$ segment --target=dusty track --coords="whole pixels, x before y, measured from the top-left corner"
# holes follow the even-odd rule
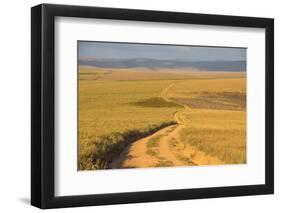
[[[214,157],[210,156],[203,152],[195,148],[190,145],[186,141],[182,141],[180,137],[180,131],[184,128],[186,128],[189,122],[193,122],[188,119],[188,114],[191,109],[187,105],[182,105],[183,108],[175,113],[174,116],[175,119],[178,124],[164,128],[151,135],[139,140],[135,142],[129,146],[121,153],[119,157],[115,159],[109,164],[108,168],[139,168],[154,167],[177,166],[213,165],[218,164],[223,164],[220,160]],[[160,96],[168,102],[173,102],[168,96],[169,90],[176,84],[172,83],[166,88],[161,92]]]

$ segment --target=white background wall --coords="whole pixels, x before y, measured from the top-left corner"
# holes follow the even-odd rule
[[[1,24],[0,43],[1,62],[0,71],[0,93],[1,97],[0,112],[0,144],[0,160],[1,164],[0,183],[0,212],[38,212],[39,210],[29,205],[30,189],[30,7],[43,2],[35,0],[23,1],[21,0],[1,1],[0,20]],[[45,0],[44,3],[71,4],[76,4],[94,6],[117,7],[157,10],[164,10],[188,12],[218,14],[252,16],[269,17],[275,18],[275,107],[275,173],[275,195],[258,196],[181,201],[104,206],[51,210],[53,212],[90,212],[94,211],[103,212],[174,212],[229,212],[281,212],[281,170],[280,166],[281,158],[280,142],[281,136],[280,131],[281,125],[280,115],[281,103],[280,90],[281,76],[279,71],[281,67],[279,59],[281,51],[280,41],[281,33],[281,23],[280,1],[266,0],[262,1],[238,0],[233,1],[217,0],[206,1],[200,0],[148,0],[121,0],[117,1],[111,0],[104,1],[84,0],[77,1],[71,0],[56,0],[51,1]]]

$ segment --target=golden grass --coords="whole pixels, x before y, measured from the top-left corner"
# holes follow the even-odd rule
[[[106,167],[106,161],[110,152],[120,152],[127,144],[128,138],[137,139],[153,132],[160,128],[175,122],[174,113],[182,109],[182,104],[189,106],[188,114],[185,115],[189,125],[181,130],[180,137],[183,143],[188,143],[209,154],[217,157],[226,163],[246,163],[246,84],[245,73],[202,72],[186,71],[171,72],[171,70],[153,71],[137,69],[136,70],[106,69],[81,67],[79,71],[79,97],[78,101],[79,131],[79,169],[98,169]],[[168,103],[160,97],[161,92],[173,83],[174,85],[167,94],[170,99],[180,104]],[[123,146],[114,146],[122,141]]]
[[[165,104],[155,107],[151,106],[139,106],[137,102],[145,101],[150,98],[158,97],[161,91],[170,84],[170,81],[140,81],[137,83],[133,81],[100,81],[91,79],[86,81],[82,80],[79,81],[79,101],[78,105],[79,117],[79,160],[82,165],[84,160],[88,164],[80,167],[81,168],[89,168],[91,163],[92,154],[96,149],[95,141],[99,141],[101,136],[107,135],[111,135],[115,133],[124,133],[133,130],[137,130],[148,133],[162,125],[164,123],[168,124],[174,121],[173,114],[181,107],[178,105],[172,105],[166,106]]]
[[[160,93],[165,87],[169,85],[170,81],[141,81],[137,83],[128,81],[97,81],[79,81],[79,134],[82,138],[84,134],[87,138],[91,138],[114,132],[120,132],[130,130],[134,124],[134,128],[144,128],[150,125],[157,124],[166,121],[173,121],[173,114],[181,107],[177,105],[170,105],[162,107],[160,106],[156,107],[150,106],[144,107],[139,104],[146,101],[150,98],[158,97]]]
[[[226,164],[239,164],[246,163],[246,113],[243,111],[239,111],[199,109],[194,109],[189,111],[188,117],[189,125],[185,128],[181,130],[180,135],[181,140],[194,146],[200,150],[212,156],[218,157],[221,160]]]
[[[188,125],[182,129],[180,135],[183,142],[188,143],[202,151],[218,158],[227,164],[246,163],[246,81],[245,77],[240,79],[223,79],[201,80],[189,80],[176,84],[168,94],[170,98],[181,103],[189,106],[188,112],[185,116],[188,121]]]
[[[192,108],[211,109],[234,110],[246,110],[246,78],[239,78],[237,79],[218,79],[192,80],[188,80],[178,83],[174,86],[172,91],[168,94],[170,99],[182,104],[185,104]]]
[[[171,69],[156,69],[150,70],[152,69],[138,68],[131,69],[113,68],[94,68],[81,66],[79,70],[79,80],[98,80],[121,81],[129,81],[152,80],[169,80],[192,79],[215,79],[222,78],[224,79],[229,78],[233,79],[234,78],[245,78],[245,72],[233,72],[211,71],[213,72],[207,71],[195,71],[191,69],[177,69],[179,70]]]

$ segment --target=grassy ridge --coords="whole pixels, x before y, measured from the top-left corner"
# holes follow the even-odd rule
[[[153,97],[155,98],[151,98],[136,102],[132,103],[132,105],[143,107],[154,107],[152,108],[157,107],[155,108],[160,107],[177,107],[181,106],[177,104],[172,102],[168,102],[166,101],[162,98],[158,97]]]

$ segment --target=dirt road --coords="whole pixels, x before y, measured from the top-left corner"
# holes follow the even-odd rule
[[[111,168],[138,168],[157,167],[180,166],[212,165],[219,164],[223,164],[220,160],[205,153],[193,147],[186,141],[182,141],[180,135],[181,130],[187,127],[188,123],[190,122],[188,114],[191,109],[187,105],[182,105],[182,109],[178,111],[173,115],[178,124],[166,127],[149,136],[146,137],[135,142],[129,146],[121,153],[119,157],[113,160],[108,167]],[[172,83],[161,92],[160,96],[168,102],[174,102],[168,97],[169,90],[176,84]]]

